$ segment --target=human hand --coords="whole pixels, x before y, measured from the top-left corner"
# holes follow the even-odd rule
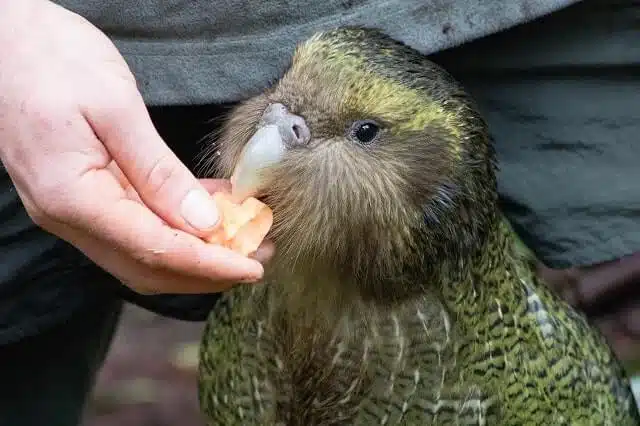
[[[254,282],[262,277],[263,269],[260,263],[219,246],[205,243],[202,239],[217,223],[217,211],[208,193],[228,183],[217,181],[198,181],[170,150],[155,130],[128,66],[108,37],[84,19],[46,0],[0,1],[0,159],[7,170],[28,213],[37,225],[74,245],[96,263],[136,291],[143,293],[203,293],[223,290],[237,282]]]

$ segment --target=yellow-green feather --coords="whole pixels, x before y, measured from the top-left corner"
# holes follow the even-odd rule
[[[291,380],[299,366],[287,364],[297,349],[279,320],[277,305],[268,305],[270,285],[238,288],[227,294],[212,315],[203,338],[200,377],[201,402],[211,425],[310,425],[315,424],[386,425],[601,425],[622,426],[639,424],[635,406],[624,373],[602,336],[589,325],[585,318],[547,289],[536,276],[534,266],[506,222],[493,235],[482,264],[462,282],[451,283],[441,294],[431,293],[390,310],[369,315],[367,324],[356,318],[345,318],[349,329],[337,327],[333,336],[318,336],[315,361],[307,364],[308,386],[311,391],[317,386],[318,405],[309,404],[309,417],[300,420],[277,417],[287,413],[299,389],[292,388]],[[220,316],[228,307],[233,314]],[[328,387],[324,384],[327,379],[335,381]]]
[[[210,425],[284,425],[289,426],[368,425],[595,425],[628,426],[640,424],[640,419],[625,373],[600,333],[583,316],[553,293],[536,275],[535,257],[519,240],[505,219],[494,220],[497,214],[487,195],[494,181],[480,182],[465,167],[487,174],[477,164],[485,158],[490,141],[473,126],[482,127],[463,101],[443,99],[372,69],[377,63],[364,57],[352,39],[318,35],[300,47],[290,70],[279,82],[275,92],[302,93],[299,99],[290,99],[292,109],[304,109],[294,103],[314,101],[313,108],[340,109],[343,117],[370,115],[390,123],[395,132],[420,131],[434,124],[448,133],[452,167],[457,167],[469,185],[470,219],[438,217],[447,232],[432,234],[452,240],[447,252],[432,254],[430,259],[457,271],[454,279],[446,279],[444,266],[441,276],[418,277],[420,293],[393,304],[353,297],[322,316],[312,301],[325,302],[353,283],[336,282],[336,278],[277,275],[278,282],[239,286],[224,295],[211,314],[202,340],[199,380],[201,406]],[[390,206],[367,213],[403,222],[386,231],[395,231],[406,252],[421,241],[427,250],[434,241],[422,241],[420,235],[404,236],[415,213],[410,206]],[[401,176],[402,168],[390,162],[385,170],[370,170],[372,186],[376,175]],[[490,219],[484,236],[470,225],[475,216]],[[341,183],[341,189],[370,190],[366,182],[359,186],[350,181]],[[295,225],[315,223],[307,215],[294,221]],[[359,159],[345,154],[338,158],[352,165]],[[354,194],[340,206],[322,206],[345,209],[358,194]],[[305,292],[304,297],[290,298],[296,290]],[[483,246],[480,252],[471,250],[481,239]],[[403,265],[405,259],[383,259]],[[391,58],[395,51],[377,53]],[[473,138],[478,145],[470,146],[466,138]],[[328,219],[337,213],[321,211]],[[340,245],[339,232],[331,242]],[[340,210],[344,222],[347,213],[359,213]],[[316,81],[331,82],[320,88]],[[325,193],[330,194],[332,186],[324,186]],[[324,228],[335,225],[326,219]],[[311,238],[299,246],[316,242]],[[397,200],[381,197],[385,203]]]
[[[381,76],[370,69],[367,61],[353,45],[348,43],[336,43],[335,38],[329,41],[314,37],[297,48],[296,60],[290,72],[296,74],[300,74],[300,69],[321,67],[323,73],[328,74],[325,80],[331,82],[334,91],[341,93],[340,103],[344,112],[356,111],[362,115],[378,117],[383,120],[400,124],[393,129],[396,131],[420,131],[432,123],[437,123],[445,128],[455,137],[451,140],[457,140],[464,133],[460,126],[465,124],[459,113],[447,110],[424,93],[412,90],[399,81]],[[455,154],[459,155],[460,145],[455,143],[450,146]]]

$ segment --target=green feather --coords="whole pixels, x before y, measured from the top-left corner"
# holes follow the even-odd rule
[[[201,406],[209,425],[285,425],[290,426],[369,425],[600,425],[623,426],[640,424],[640,419],[626,374],[602,335],[578,312],[556,295],[536,276],[536,260],[492,202],[495,198],[488,137],[477,129],[482,125],[451,93],[463,94],[453,89],[420,94],[422,89],[409,81],[393,81],[396,70],[384,61],[393,61],[400,45],[391,44],[378,33],[357,29],[344,29],[315,36],[298,52],[297,65],[313,76],[319,63],[336,73],[330,81],[341,84],[364,72],[368,77],[341,91],[344,109],[363,111],[404,123],[399,133],[439,124],[453,141],[446,147],[456,165],[449,170],[468,193],[461,195],[460,206],[443,206],[456,214],[450,221],[440,213],[433,223],[399,227],[399,233],[415,232],[401,241],[410,241],[407,252],[417,245],[419,251],[397,261],[399,274],[379,281],[385,286],[371,297],[331,299],[361,277],[345,277],[336,273],[312,276],[279,270],[264,284],[239,286],[225,293],[209,317],[200,348],[199,391]],[[415,81],[450,81],[432,68],[417,76]],[[408,221],[413,211],[408,207],[393,216]],[[409,105],[419,112],[407,120],[401,108]],[[413,292],[393,293],[410,279]],[[289,297],[288,290],[297,288],[306,291],[304,297]],[[374,104],[379,93],[387,94],[379,104]],[[342,243],[336,236],[336,249]]]

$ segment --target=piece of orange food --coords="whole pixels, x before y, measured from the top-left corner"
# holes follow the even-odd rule
[[[221,222],[205,240],[212,243],[221,245],[241,254],[247,256],[255,251],[260,245],[273,224],[273,214],[271,209],[265,204],[253,197],[248,197],[240,203],[235,202],[231,194],[224,192],[218,192],[212,195],[221,216]]]

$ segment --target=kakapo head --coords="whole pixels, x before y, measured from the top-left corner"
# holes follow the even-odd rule
[[[489,227],[495,218],[496,192],[494,156],[486,125],[466,91],[445,71],[416,50],[374,29],[342,28],[318,33],[298,45],[284,74],[264,92],[236,106],[209,152],[219,174],[232,180],[236,193],[256,196],[272,207],[275,221],[269,235],[278,250],[274,261],[277,267],[312,275],[327,274],[365,298],[402,297],[419,290],[426,282],[414,277],[436,277],[456,272],[483,246]]]

